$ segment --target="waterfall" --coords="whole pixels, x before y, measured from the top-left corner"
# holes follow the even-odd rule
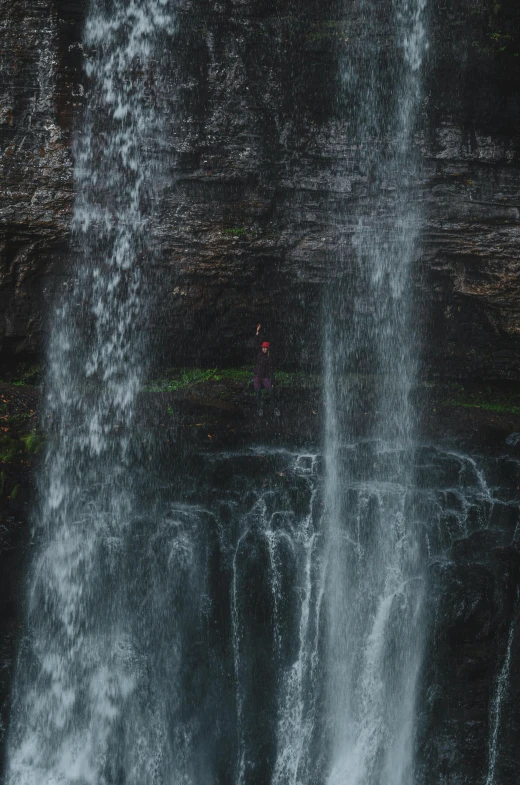
[[[317,713],[315,690],[318,674],[319,606],[317,562],[319,552],[318,465],[317,455],[288,453],[280,476],[290,482],[293,491],[288,495],[283,482],[260,493],[252,509],[240,518],[241,534],[234,548],[232,592],[233,644],[237,707],[238,754],[236,784],[270,782],[274,785],[289,785],[307,781],[310,767],[309,752]],[[251,684],[251,672],[259,675],[258,684]],[[247,585],[251,588],[252,600],[248,598]]]
[[[421,661],[421,609],[423,589],[417,519],[413,502],[415,412],[410,399],[417,371],[415,314],[411,270],[418,244],[421,215],[414,188],[419,174],[414,139],[422,96],[421,68],[427,44],[425,26],[426,0],[393,0],[390,34],[376,3],[363,0],[359,5],[358,38],[344,64],[342,105],[354,150],[350,178],[362,195],[354,217],[346,209],[338,218],[339,223],[352,222],[351,242],[343,248],[343,260],[326,303],[324,368],[326,412],[325,456],[326,580],[327,645],[326,649],[328,732],[330,739],[329,785],[410,785],[413,781],[414,712],[416,685]],[[389,53],[380,43],[389,34],[392,42]]]
[[[155,782],[167,756],[161,707],[150,696],[145,713],[134,708],[144,695],[147,667],[129,605],[132,592],[129,540],[137,510],[135,487],[135,442],[133,435],[137,393],[145,371],[145,328],[147,301],[140,268],[151,252],[148,243],[157,161],[155,141],[161,131],[157,96],[158,64],[166,38],[174,31],[170,0],[91,0],[84,35],[89,90],[84,119],[75,141],[75,180],[77,192],[73,222],[73,238],[78,250],[76,266],[53,315],[48,353],[44,420],[49,436],[39,480],[39,502],[35,520],[36,555],[30,569],[25,634],[19,658],[8,749],[7,782],[11,785],[120,782],[132,783]]]
[[[502,715],[502,707],[508,691],[511,666],[511,661],[512,647],[514,638],[515,626],[513,617],[508,637],[505,655],[501,669],[496,680],[495,693],[493,697],[491,708],[491,719],[489,739],[489,751],[488,770],[486,780],[486,785],[495,785],[496,781],[496,771],[499,749],[499,738]]]
[[[335,218],[345,237],[325,304],[324,353],[326,419],[323,456],[311,447],[252,447],[233,452],[190,447],[173,466],[170,445],[151,463],[138,403],[148,364],[147,316],[153,304],[144,273],[153,256],[153,219],[165,170],[162,93],[175,25],[175,0],[91,0],[84,36],[89,99],[75,141],[74,268],[53,313],[45,387],[46,454],[41,468],[25,608],[25,630],[19,653],[8,742],[6,785],[415,785],[416,690],[423,659],[425,564],[432,555],[445,559],[455,541],[490,525],[493,503],[513,504],[508,491],[495,497],[494,480],[503,470],[457,451],[418,445],[412,394],[417,375],[417,312],[411,275],[421,231],[416,144],[426,46],[426,0],[361,0],[347,5],[355,26],[342,66],[340,107],[352,156],[346,175],[357,197]],[[491,706],[487,785],[495,785],[500,732],[514,649],[512,627]]]

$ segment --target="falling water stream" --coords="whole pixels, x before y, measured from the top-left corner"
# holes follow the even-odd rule
[[[131,472],[136,396],[145,372],[144,329],[147,301],[139,265],[150,251],[146,241],[154,193],[154,149],[150,142],[160,134],[160,123],[147,86],[173,24],[168,0],[92,0],[84,31],[89,92],[84,121],[75,141],[75,178],[77,191],[73,227],[78,256],[73,279],[53,314],[46,383],[45,420],[50,434],[39,482],[39,503],[35,518],[36,557],[31,568],[27,615],[27,634],[21,649],[9,742],[7,783],[14,784],[96,783],[118,781],[118,770],[124,768],[127,783],[152,782],[165,754],[160,731],[154,732],[158,709],[151,703],[143,715],[134,711],[146,675],[133,630],[128,589],[122,577],[128,569],[127,541],[137,502]]]
[[[383,20],[377,3],[360,2],[359,43],[343,68],[344,105],[355,146],[351,177],[363,184],[364,193],[349,247],[345,248],[343,262],[352,271],[335,283],[326,308],[325,341],[326,456],[325,511],[327,523],[326,570],[328,717],[331,738],[330,785],[410,785],[414,782],[413,745],[416,683],[421,661],[421,601],[423,589],[415,512],[410,494],[414,477],[415,414],[410,395],[416,379],[417,359],[411,267],[416,254],[421,215],[414,189],[418,176],[414,139],[422,95],[421,67],[426,49],[425,0],[393,0],[391,21]],[[395,46],[388,55],[381,46],[389,22]],[[367,418],[362,442],[357,437],[359,420]]]
[[[488,770],[485,785],[496,785],[496,772],[499,753],[500,733],[502,718],[502,711],[504,702],[508,693],[511,665],[511,656],[515,630],[515,626],[512,622],[509,632],[504,660],[496,681],[495,692],[493,696],[490,717],[489,751]]]

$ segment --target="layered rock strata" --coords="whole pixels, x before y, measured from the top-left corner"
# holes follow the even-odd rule
[[[352,232],[360,216],[392,200],[392,191],[372,193],[369,178],[353,171],[348,112],[338,109],[339,65],[346,51],[357,46],[358,3],[266,3],[193,1],[182,5],[174,54],[168,86],[160,86],[149,76],[150,96],[162,104],[168,120],[164,143],[171,152],[169,170],[160,174],[161,207],[156,218],[155,265],[147,270],[156,301],[151,326],[161,360],[168,364],[198,360],[228,363],[245,360],[252,326],[259,320],[265,323],[282,362],[295,365],[319,363],[322,287],[337,275],[348,275]],[[421,304],[417,335],[427,377],[518,379],[519,370],[518,250],[519,246],[519,136],[516,122],[520,93],[519,12],[508,3],[439,2],[429,9],[429,48],[424,106],[416,143],[422,157],[421,176],[409,196],[424,201],[425,226],[415,265],[415,297]],[[88,87],[83,76],[81,34],[86,3],[25,0],[14,5],[3,2],[1,130],[3,193],[0,264],[1,358],[42,354],[49,303],[67,283],[73,245],[70,224],[73,195],[72,132]],[[395,44],[384,37],[378,42],[383,64]],[[379,5],[383,37],[390,4]]]

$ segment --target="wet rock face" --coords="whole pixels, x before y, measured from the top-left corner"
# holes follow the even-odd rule
[[[520,553],[516,542],[511,545],[510,533],[503,529],[479,531],[454,544],[449,562],[435,562],[430,569],[432,596],[436,599],[430,603],[431,634],[427,642],[424,690],[420,700],[420,729],[419,781],[424,784],[446,782],[462,785],[466,783],[513,783],[517,777],[520,758],[514,740],[520,731],[518,660],[520,654],[518,590],[520,578]]]
[[[519,134],[513,119],[518,110],[520,97],[519,10],[513,3],[471,3],[464,1],[455,3],[439,2],[431,16],[431,63],[428,82],[428,127],[425,169],[428,194],[428,223],[425,231],[422,259],[427,268],[425,300],[431,303],[430,334],[436,334],[426,350],[435,373],[481,377],[518,378],[518,366],[516,358],[519,325],[517,244],[519,215],[517,210]]]
[[[0,229],[0,355],[6,360],[14,353],[37,354],[41,351],[44,328],[45,302],[57,280],[69,269],[69,232],[73,191],[71,144],[71,129],[80,99],[81,62],[78,24],[82,13],[81,3],[30,0],[13,4],[3,0],[0,4],[0,26],[3,43],[1,56],[0,137],[1,158],[0,167],[3,189]]]
[[[4,770],[5,747],[11,701],[11,692],[16,660],[16,655],[20,640],[21,611],[20,598],[23,594],[26,563],[27,543],[29,535],[29,526],[26,513],[20,506],[8,505],[12,508],[2,512],[0,523],[0,654],[2,665],[0,680],[0,772]],[[3,498],[1,506],[5,507]]]
[[[156,221],[155,260],[148,267],[155,299],[150,328],[165,362],[192,360],[234,362],[249,358],[246,341],[256,320],[264,322],[283,362],[315,364],[319,353],[319,319],[323,286],[336,274],[349,274],[352,258],[351,231],[359,217],[381,193],[372,193],[366,178],[348,172],[353,150],[348,111],[337,106],[339,64],[360,39],[358,2],[220,2],[193,0],[180,5],[177,42],[164,94],[154,98],[165,102],[167,161],[162,160]],[[520,74],[518,11],[514,3],[443,1],[428,8],[429,55],[425,68],[425,98],[417,143],[423,166],[412,196],[424,201],[425,228],[415,264],[425,371],[434,376],[518,379],[520,319],[518,301],[518,113]],[[84,90],[81,34],[87,3],[41,0],[2,1],[2,94],[0,107],[3,192],[0,257],[0,356],[41,353],[49,301],[66,285],[71,256],[70,227],[73,192],[71,143],[73,126],[80,116]],[[389,7],[380,4],[374,35],[383,59],[393,52],[387,22]]]

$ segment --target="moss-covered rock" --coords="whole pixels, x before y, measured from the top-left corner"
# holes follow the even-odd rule
[[[30,489],[33,483],[33,474],[34,464],[46,438],[38,426],[38,403],[39,393],[37,388],[19,384],[0,382],[0,497],[7,505],[7,510],[13,505],[18,507],[30,497]]]

